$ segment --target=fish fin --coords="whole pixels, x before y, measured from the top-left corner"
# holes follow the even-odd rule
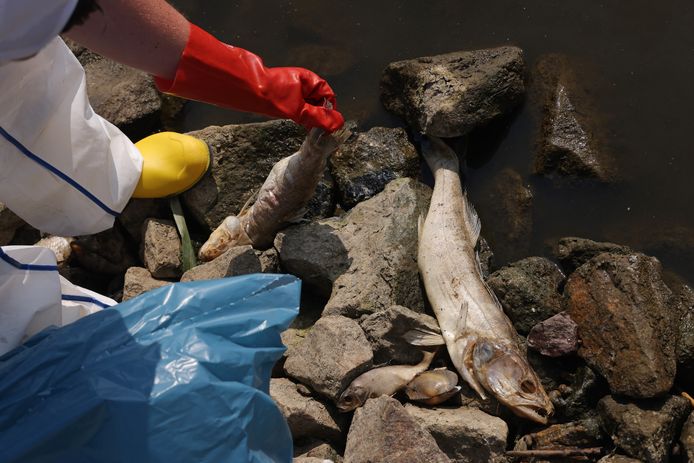
[[[469,384],[482,400],[486,400],[487,397],[482,386],[475,377],[474,370],[474,362],[473,358],[474,348],[476,344],[476,339],[469,338],[465,341],[465,345],[463,349],[463,368],[459,369],[459,372],[464,380]]]
[[[250,207],[254,204],[258,197],[261,188],[258,188],[251,192],[251,193],[246,201],[240,210],[237,216],[241,216],[245,214]]]
[[[403,337],[407,343],[416,346],[421,346],[425,347],[430,346],[440,346],[446,344],[441,334],[424,328],[415,328],[405,333]]]
[[[465,221],[472,240],[476,245],[480,235],[481,229],[481,222],[477,213],[474,207],[470,201],[466,190],[463,195],[464,199],[466,212]]]

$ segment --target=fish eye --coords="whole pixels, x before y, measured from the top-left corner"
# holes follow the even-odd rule
[[[520,386],[523,392],[531,394],[536,392],[536,386],[533,381],[527,379],[523,381],[522,382]]]

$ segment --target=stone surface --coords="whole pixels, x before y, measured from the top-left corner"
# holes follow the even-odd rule
[[[374,361],[377,365],[391,362],[405,364],[415,364],[421,361],[422,354],[420,349],[407,343],[404,338],[405,333],[416,328],[424,328],[428,330],[440,331],[437,320],[431,316],[413,311],[405,307],[399,306],[392,306],[385,310],[364,317],[359,322],[367,337],[374,353]]]
[[[412,404],[406,404],[405,409],[416,421],[424,426],[431,434],[442,451],[455,463],[476,463],[480,462],[499,463],[507,461],[504,454],[508,435],[508,427],[502,419],[492,416],[473,408],[422,408]]]
[[[555,418],[559,420],[564,420],[568,421],[579,420],[590,414],[595,407],[599,398],[610,392],[605,380],[594,372],[591,368],[585,365],[581,365],[574,369],[572,377],[562,382],[553,390],[548,392],[555,408]]]
[[[305,396],[298,392],[296,383],[284,378],[273,378],[270,382],[270,395],[278,405],[288,424],[294,440],[306,437],[310,437],[332,442],[342,442],[342,430],[346,428],[344,422],[344,416],[339,416],[338,412],[332,407],[327,406],[311,396]]]
[[[598,255],[607,252],[615,254],[628,254],[632,252],[628,247],[608,242],[598,242],[583,238],[575,237],[565,237],[560,239],[554,249],[553,254],[568,274],[570,274],[577,268]]]
[[[331,296],[323,313],[344,315],[353,318],[384,310],[394,305],[401,305],[418,312],[424,312],[424,301],[416,262],[417,246],[417,221],[421,213],[427,210],[431,192],[429,188],[412,179],[397,179],[390,183],[383,192],[370,199],[359,204],[344,216],[289,228],[279,234],[275,242],[283,269]]]
[[[562,311],[564,303],[560,290],[565,278],[560,269],[553,262],[541,257],[531,257],[513,263],[496,271],[487,279],[487,283],[496,295],[517,331],[522,334],[526,334],[538,323]]]
[[[278,273],[280,269],[279,266],[279,254],[276,249],[272,248],[264,251],[255,251],[260,261],[262,273]]]
[[[687,400],[678,396],[668,396],[658,399],[633,403],[607,396],[599,401],[598,408],[602,428],[610,435],[613,442],[616,446],[629,456],[640,459],[648,463],[664,463],[668,461],[671,447],[680,427],[690,411],[690,406]]]
[[[418,132],[446,138],[462,136],[478,126],[484,125],[515,108],[522,100],[525,91],[524,80],[525,67],[522,50],[515,47],[500,47],[491,49],[458,52],[390,63],[385,70],[381,82],[381,100],[386,109],[403,118],[412,129]]]
[[[343,459],[336,449],[331,446],[330,444],[315,440],[313,440],[306,444],[299,446],[295,444],[294,453],[296,458],[318,458],[322,461],[327,459],[332,461],[335,463],[342,463]]]
[[[0,246],[6,245],[10,243],[15,235],[16,231],[26,223],[10,210],[2,203],[0,203]]]
[[[122,300],[125,301],[135,297],[147,291],[171,284],[172,282],[158,280],[152,277],[150,273],[147,269],[140,267],[131,267],[125,272]]]
[[[535,162],[535,170],[537,174],[573,178],[588,178],[608,182],[613,176],[613,169],[610,165],[610,159],[600,135],[598,116],[593,104],[589,99],[586,89],[581,85],[567,59],[555,55],[543,57],[537,66],[536,75],[541,83],[539,93],[543,109],[541,129],[538,142],[538,150]]]
[[[694,388],[694,292],[691,287],[687,285],[683,285],[678,292],[676,299],[676,303],[678,307],[679,317],[677,325],[678,330],[677,355],[677,363],[678,377],[687,388]]]
[[[96,234],[78,237],[71,245],[74,257],[79,263],[83,267],[91,272],[112,275],[117,275],[122,274],[129,268],[135,265],[137,260],[134,254],[131,250],[128,242],[123,234],[116,228],[112,228]]]
[[[309,386],[317,392],[335,401],[344,388],[354,379],[372,366],[373,355],[369,344],[362,330],[354,320],[340,316],[323,316],[313,327],[302,342],[295,345],[288,351],[284,367],[287,375]]]
[[[578,353],[608,381],[612,393],[639,398],[653,397],[667,392],[674,382],[676,358],[675,354],[676,336],[671,335],[676,331],[676,315],[671,305],[671,292],[662,280],[660,264],[657,259],[637,253],[625,255],[615,254],[600,254],[576,270],[567,281],[565,288],[569,315],[578,325],[582,345]]]
[[[145,220],[149,218],[170,219],[172,215],[167,199],[131,199],[125,208],[116,220],[121,224],[126,231],[130,240],[138,245],[142,239],[142,227]]]
[[[564,311],[534,326],[530,331],[527,338],[527,343],[529,347],[536,350],[544,355],[552,357],[558,357],[576,352],[578,348],[578,328],[576,324]]]
[[[601,429],[596,416],[579,421],[557,424],[552,425],[539,431],[528,434],[519,439],[514,446],[514,450],[532,450],[551,449],[574,448],[591,448],[602,447],[605,436]]]
[[[682,447],[682,453],[685,457],[684,460],[688,463],[694,462],[694,413],[692,413],[686,421],[682,429],[679,439],[680,443]]]
[[[257,273],[261,273],[262,269],[261,260],[255,250],[249,245],[245,246],[233,247],[217,258],[209,262],[194,267],[183,274],[181,278],[181,282],[188,281],[208,280]]]
[[[617,454],[613,455],[609,455],[602,458],[597,463],[644,463],[640,460]]]
[[[211,149],[213,160],[211,172],[183,195],[184,202],[197,220],[211,229],[216,228],[226,216],[238,213],[252,194],[261,187],[275,163],[298,150],[306,134],[305,130],[295,123],[285,120],[278,120],[269,122],[221,126],[211,126],[189,134],[205,141]]]
[[[182,273],[181,260],[181,242],[174,222],[169,220],[153,219],[147,219],[143,225],[142,254],[144,264],[154,278],[175,278],[180,277]]]
[[[409,142],[406,131],[401,128],[391,128],[375,127],[366,132],[353,135],[330,159],[331,172],[337,183],[339,203],[344,210],[349,210],[358,203],[372,197],[383,190],[390,181],[402,177],[415,177],[419,174],[420,163],[418,154],[414,146]]]
[[[411,416],[396,399],[385,396],[374,399],[370,399],[360,408],[356,410],[349,431],[345,452],[345,463],[410,463],[414,462],[443,463],[451,461],[440,449],[432,436],[419,421]]]
[[[327,167],[323,175],[316,187],[315,194],[308,203],[306,207],[306,212],[302,219],[306,221],[330,217],[334,215],[337,204],[337,193],[334,179]]]

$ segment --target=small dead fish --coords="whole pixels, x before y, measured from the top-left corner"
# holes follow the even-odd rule
[[[48,236],[38,241],[35,245],[36,246],[47,248],[53,251],[56,256],[57,266],[62,269],[69,261],[72,255],[71,243],[76,239],[72,237]]]
[[[445,368],[426,371],[416,376],[406,387],[405,392],[410,400],[419,401],[429,405],[436,405],[444,402],[459,392],[462,388],[458,385],[458,377],[456,373]]]
[[[391,396],[403,388],[420,373],[426,371],[435,356],[436,351],[423,351],[423,360],[416,365],[401,365],[389,366],[373,369],[357,377],[345,390],[341,395],[337,403],[338,409],[342,412],[349,412],[363,405],[367,399],[387,395]]]
[[[219,256],[232,247],[251,244],[256,249],[263,250],[272,246],[277,232],[292,222],[299,220],[304,215],[306,206],[313,196],[327,164],[328,159],[351,134],[350,129],[342,129],[332,134],[327,133],[321,129],[313,128],[309,132],[305,141],[297,152],[280,160],[275,164],[258,193],[254,203],[249,207],[244,207],[238,216],[228,216],[211,235],[199,252],[199,260],[208,261]]]

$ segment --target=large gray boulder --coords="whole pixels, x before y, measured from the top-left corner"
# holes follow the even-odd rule
[[[374,399],[370,399],[360,408],[356,410],[349,430],[345,452],[345,463],[409,463],[416,462],[439,463],[447,463],[451,461],[439,447],[431,434],[427,431],[422,423],[410,415],[396,399],[385,396]]]
[[[26,223],[3,204],[0,202],[0,246],[9,244],[14,236],[16,231]]]
[[[142,255],[145,266],[154,278],[176,278],[180,277],[182,273],[181,252],[182,245],[174,222],[169,220],[153,219],[147,219],[143,225]]]
[[[420,163],[418,154],[415,148],[409,141],[405,130],[401,128],[392,128],[374,127],[367,132],[354,135],[330,158],[331,172],[337,184],[340,206],[347,211],[360,202],[370,198],[381,192],[390,181],[402,177],[416,177],[419,172]]]
[[[525,90],[524,80],[525,66],[522,49],[514,47],[500,47],[492,49],[465,51],[401,61],[389,64],[385,70],[381,82],[381,100],[386,109],[404,119],[415,131],[441,137],[458,137],[509,112],[522,101]]]
[[[527,334],[537,324],[562,311],[564,303],[560,290],[565,278],[558,266],[547,259],[540,257],[530,257],[511,264],[491,274],[487,282],[501,303],[505,312],[509,316],[519,334]]]
[[[408,403],[404,408],[417,422],[422,424],[431,434],[442,451],[455,463],[476,463],[480,462],[495,463],[506,462],[505,452],[508,435],[508,427],[502,419],[487,414],[474,408],[422,408]]]
[[[676,312],[671,305],[671,291],[662,280],[660,263],[657,259],[636,253],[626,255],[605,253],[597,256],[579,268],[571,275],[565,287],[569,315],[577,323],[582,344],[578,354],[606,378],[613,393],[638,398],[654,397],[665,393],[672,387],[675,375],[676,358],[675,354],[676,340]]]
[[[372,366],[373,355],[369,344],[362,330],[356,321],[340,316],[323,316],[308,333],[303,341],[291,347],[288,352],[284,367],[286,374],[300,382],[307,385],[320,394],[334,401],[338,399],[340,394],[352,380]]]
[[[666,463],[669,459],[671,447],[676,437],[677,432],[689,413],[691,408],[687,400],[678,396],[666,396],[662,398],[634,403],[608,396],[599,401],[598,410],[602,426],[617,447],[629,456],[640,459],[647,463]]]
[[[424,303],[416,260],[417,252],[417,222],[420,215],[428,209],[431,189],[412,179],[397,179],[390,183],[383,192],[370,199],[359,204],[343,217],[324,220],[308,224],[291,227],[278,234],[275,245],[279,252],[282,268],[331,296],[323,313],[343,315],[354,318],[384,310],[394,305],[401,305],[418,312],[424,312]]]

